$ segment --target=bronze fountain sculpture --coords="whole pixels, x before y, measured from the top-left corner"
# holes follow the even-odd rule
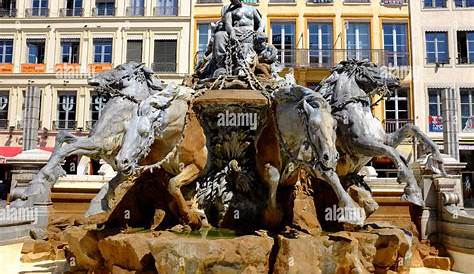
[[[319,255],[305,260],[318,261],[319,273],[366,273],[381,269],[400,270],[409,265],[412,236],[410,232],[390,226],[366,223],[365,219],[379,207],[370,194],[370,189],[358,173],[372,157],[386,155],[394,161],[400,172],[398,181],[406,184],[403,199],[419,206],[423,205],[420,189],[413,175],[394,148],[406,137],[415,136],[430,147],[436,172],[444,173],[439,151],[435,144],[414,125],[408,125],[388,135],[370,111],[371,96],[398,87],[399,79],[368,61],[346,60],[338,64],[316,90],[297,85],[291,75],[280,76],[282,67],[277,60],[277,49],[268,43],[260,13],[256,8],[242,4],[239,0],[232,0],[231,4],[223,7],[221,20],[212,24],[213,34],[205,54],[198,62],[195,73],[186,79],[182,85],[164,84],[143,64],[131,63],[120,65],[108,72],[94,76],[88,83],[111,97],[98,123],[87,138],[80,138],[68,133],[59,133],[54,151],[47,165],[41,170],[25,193],[15,193],[17,206],[31,205],[48,199],[50,189],[59,176],[65,175],[59,164],[67,155],[76,154],[105,159],[119,174],[103,187],[91,204],[87,214],[96,226],[87,233],[93,233],[97,242],[104,241],[119,227],[126,229],[140,226],[157,231],[171,230],[179,234],[188,229],[207,233],[211,227],[232,229],[242,234],[260,235],[273,243],[261,259],[266,262],[256,266],[246,261],[230,262],[225,256],[208,263],[205,259],[192,265],[184,254],[184,273],[209,272],[213,264],[240,273],[246,269],[252,273],[284,273],[291,265],[282,266],[285,256],[284,247],[303,244],[296,239],[320,246]],[[181,260],[161,264],[164,254],[156,247],[164,242],[151,239],[150,247],[158,273],[173,273],[183,268]],[[100,263],[108,260],[106,254],[94,264],[79,255],[84,247],[78,242],[70,241],[71,254],[79,259],[79,266],[88,269],[111,269],[112,265]],[[383,250],[387,234],[395,238],[392,260],[378,261],[377,249]],[[329,220],[318,213],[334,204],[342,213]],[[191,246],[199,243],[168,235],[164,241]],[[233,240],[219,239],[211,245],[226,245]],[[350,251],[341,251],[342,242],[349,243]],[[356,232],[342,231],[327,235],[322,232],[344,229]],[[131,212],[131,218],[123,218],[123,210]],[[366,241],[373,248],[365,250],[362,241]],[[355,255],[349,259],[342,259],[345,253]],[[186,252],[173,249],[172,253]],[[256,267],[254,272],[248,266]]]

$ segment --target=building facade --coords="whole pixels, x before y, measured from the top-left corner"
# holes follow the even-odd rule
[[[349,58],[368,59],[379,65],[385,66],[401,78],[403,87],[394,94],[391,99],[375,106],[373,111],[385,126],[387,131],[392,132],[412,120],[413,115],[411,75],[410,70],[409,11],[407,3],[401,0],[249,0],[243,0],[247,4],[256,6],[262,14],[269,40],[279,51],[279,61],[289,68],[293,68],[298,83],[308,87],[314,87],[325,77],[329,75],[329,69],[341,60]],[[194,52],[191,63],[195,64],[201,52],[205,51],[211,32],[209,23],[219,19],[223,2],[219,0],[193,0],[192,25],[193,29],[192,48]],[[413,151],[412,144],[404,143],[400,149],[406,156]],[[380,158],[380,167],[389,167],[391,162]]]
[[[97,95],[87,84],[87,78],[96,73],[128,61],[142,62],[153,69],[163,80],[179,82],[190,72],[189,56],[191,6],[189,0],[3,0],[0,5],[0,154],[3,160],[21,151],[22,141],[22,121],[25,90],[28,85],[38,86],[41,90],[40,126],[38,140],[40,148],[51,148],[54,144],[54,137],[58,130],[65,129],[79,135],[86,135],[100,116],[107,99]]]
[[[467,168],[464,172],[463,179],[465,185],[464,196],[465,206],[474,206],[474,201],[470,186],[473,181],[474,165],[474,2],[462,0],[425,0],[423,1],[412,1],[410,5],[413,51],[413,75],[415,114],[415,123],[433,139],[443,146],[444,152],[467,163]],[[444,132],[447,140],[442,141]]]

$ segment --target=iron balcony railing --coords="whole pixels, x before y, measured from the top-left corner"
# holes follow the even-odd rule
[[[400,6],[408,4],[408,0],[381,0],[380,4],[383,6],[392,7],[400,7]]]
[[[325,68],[330,68],[341,61],[350,59],[363,60],[368,60],[378,65],[383,65],[393,67],[408,66],[409,56],[407,52],[391,52],[383,50],[374,49],[362,50],[338,49],[280,49],[278,52],[278,57],[281,64],[282,62],[285,66],[298,67]]]
[[[221,4],[222,2],[222,0],[197,0],[197,3],[200,4]]]
[[[25,10],[25,16],[28,17],[45,17],[49,16],[49,8],[29,8]]]
[[[16,9],[6,9],[0,8],[0,17],[16,17],[17,11]]]
[[[18,120],[16,123],[16,129],[18,130],[22,130],[23,128],[23,122],[22,120]],[[38,129],[41,129],[42,127],[42,121],[38,121]]]
[[[474,64],[474,59],[473,57],[465,56],[459,56],[457,59],[457,64]]]
[[[175,73],[176,71],[177,66],[176,62],[154,62],[156,63],[152,63],[152,68],[154,72],[160,72]]]
[[[372,1],[368,0],[344,0],[344,3],[369,3]]]
[[[295,0],[271,0],[268,2],[273,3],[295,3]]]
[[[76,129],[77,125],[77,121],[69,120],[56,120],[58,121],[53,121],[53,128],[54,130],[67,129],[73,130]]]
[[[135,7],[131,6],[133,7],[127,7],[126,10],[126,15],[129,16],[144,16],[145,12],[145,7]]]
[[[154,9],[154,15],[157,16],[177,16],[178,14],[178,6],[176,5],[172,5],[170,6],[156,6]]]
[[[359,50],[337,49],[278,49],[278,61],[287,67],[298,67],[315,68],[328,69],[333,67],[341,61],[351,59],[363,60],[366,59],[380,66],[385,66],[398,69],[403,68],[408,74],[409,66],[409,56],[408,52],[392,52],[380,49]],[[204,51],[198,51],[195,56],[195,65],[204,57]],[[407,75],[396,75],[402,79]]]
[[[334,3],[334,0],[307,0],[307,3],[314,4],[329,4]]]
[[[93,16],[115,16],[116,10],[116,8],[93,8],[92,11]]]
[[[72,8],[61,8],[60,11],[60,16],[63,17],[78,17],[83,16],[83,9],[81,8],[76,8],[70,9]]]
[[[413,124],[413,120],[411,119],[386,119],[384,122],[385,130],[387,133],[391,133],[401,128],[407,124]]]

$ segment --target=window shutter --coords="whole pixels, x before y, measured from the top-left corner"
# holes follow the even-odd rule
[[[176,72],[176,67],[177,45],[177,40],[155,40],[154,55],[154,64],[153,69],[158,72]]]
[[[140,40],[128,40],[127,43],[127,59],[126,57],[127,62],[134,61],[140,63],[142,62],[142,41]]]

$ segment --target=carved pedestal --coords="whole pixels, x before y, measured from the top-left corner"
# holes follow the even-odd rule
[[[198,201],[209,217],[214,225],[223,226],[235,226],[246,225],[245,219],[254,220],[264,203],[266,190],[259,182],[255,170],[255,143],[264,124],[269,106],[268,100],[257,91],[249,90],[230,89],[228,90],[211,90],[206,92],[194,101],[194,109],[206,134],[209,157],[206,175],[199,180],[198,187]],[[220,212],[217,216],[213,212]]]

